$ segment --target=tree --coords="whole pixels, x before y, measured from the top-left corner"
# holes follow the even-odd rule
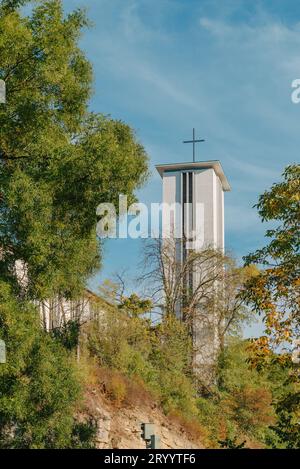
[[[152,335],[152,351],[150,356],[150,360],[155,370],[155,378],[154,389],[157,388],[161,395],[161,401],[165,411],[170,412],[180,409],[187,416],[191,416],[196,414],[195,398],[197,394],[196,387],[194,386],[191,368],[192,343],[187,325],[170,315],[165,317],[155,328]]]
[[[30,2],[30,0],[2,0],[2,7],[4,11],[11,11],[26,4]]]
[[[142,315],[148,310],[141,311],[141,306],[143,302],[137,295],[134,295],[133,309],[130,305],[130,300],[124,298],[126,306],[121,305],[115,295],[110,291],[109,294],[111,302],[109,303],[102,299],[98,299],[98,313],[95,314],[96,319],[88,324],[86,328],[88,337],[88,347],[91,354],[97,357],[101,366],[116,369],[131,376],[139,373],[143,374],[143,370],[148,373],[148,364],[145,363],[151,350],[151,346],[150,333],[151,335],[150,321]],[[148,308],[148,302],[144,301],[147,308]],[[110,282],[110,286],[115,285]]]
[[[278,225],[266,232],[266,237],[272,239],[268,245],[247,256],[245,260],[246,265],[255,264],[263,267],[259,274],[253,277],[247,282],[243,294],[243,298],[254,311],[263,317],[265,328],[265,336],[257,340],[255,344],[258,356],[270,355],[270,349],[276,350],[279,346],[283,347],[292,344],[293,340],[299,339],[300,327],[300,251],[300,165],[291,165],[284,170],[282,182],[274,184],[270,190],[261,195],[256,206],[262,221],[274,221]]]
[[[216,329],[219,343],[224,347],[225,335],[240,332],[241,324],[251,321],[251,312],[246,308],[240,295],[244,282],[252,276],[257,274],[257,269],[252,266],[241,268],[228,256],[223,254],[220,250],[210,248],[199,251],[188,250],[187,254],[182,260],[178,255],[178,249],[185,241],[172,238],[166,239],[157,239],[147,244],[145,248],[145,256],[144,273],[141,279],[146,283],[154,305],[162,307],[163,314],[167,316],[176,316],[182,318],[190,331],[190,335],[193,335],[193,325],[197,320],[202,324],[206,324],[208,328]],[[201,343],[196,344],[194,339],[194,354],[201,354]]]
[[[262,371],[255,368],[249,367],[249,362],[250,354],[248,345],[249,341],[234,337],[231,337],[227,342],[225,347],[219,357],[218,384],[217,394],[219,398],[218,400],[219,420],[226,419],[225,432],[222,436],[222,440],[233,439],[237,437],[239,441],[245,437],[255,438],[265,444],[269,444],[271,439],[276,440],[270,426],[276,424],[276,415],[273,403],[278,397],[278,394],[282,392],[287,376],[286,370],[283,369],[275,363],[269,368],[264,368]]]
[[[32,304],[16,299],[10,286],[0,281],[0,336],[7,344],[7,363],[0,366],[0,448],[62,448],[74,446],[73,433],[77,434],[77,428],[73,415],[78,401],[80,389],[72,361],[62,347],[40,328],[39,318],[36,309]],[[75,446],[81,446],[77,435]]]
[[[245,283],[259,272],[255,266],[251,265],[247,267],[239,267],[234,260],[227,258],[227,264],[224,269],[223,288],[216,290],[211,305],[211,309],[215,309],[217,312],[218,322],[218,333],[222,349],[224,346],[226,336],[240,335],[242,331],[242,327],[246,324],[250,324],[254,320],[254,316],[251,310],[245,306],[241,293]]]
[[[0,5],[0,78],[6,81],[7,104],[0,108],[0,247],[2,254],[0,274],[18,288],[14,267],[17,260],[21,259],[27,267],[28,281],[27,298],[42,299],[56,295],[74,297],[80,293],[87,279],[100,264],[99,244],[96,238],[96,208],[102,202],[112,202],[117,206],[119,194],[127,195],[130,204],[135,200],[134,190],[142,185],[147,175],[147,157],[143,148],[137,140],[131,128],[124,123],[89,111],[88,105],[92,90],[92,68],[78,44],[82,29],[89,24],[82,9],[64,16],[61,0],[37,1],[29,17],[23,17],[18,7],[22,2],[2,1]]]
[[[265,335],[255,340],[251,345],[251,361],[254,366],[260,369],[272,366],[273,362],[278,362],[287,368],[289,374],[288,381],[293,385],[285,393],[277,398],[275,402],[277,417],[277,422],[273,429],[279,438],[279,442],[290,448],[299,447],[299,417],[300,413],[299,384],[299,370],[296,364],[292,363],[291,347],[300,337],[300,266],[300,165],[291,165],[284,170],[282,182],[274,184],[270,190],[261,195],[256,206],[263,221],[275,221],[277,226],[266,232],[266,237],[271,239],[270,243],[245,258],[246,265],[253,263],[263,266],[259,274],[248,281],[243,292],[243,297],[256,313],[262,315],[265,326]]]
[[[300,445],[300,426],[299,422],[300,416],[300,396],[299,385],[298,388],[294,389],[293,392],[288,393],[284,396],[277,403],[275,407],[277,416],[277,421],[276,425],[272,427],[278,437],[280,442],[284,444],[286,448],[293,449],[299,449]]]
[[[214,296],[216,285],[222,282],[224,274],[224,267],[226,263],[226,258],[219,250],[213,249],[207,249],[199,251],[189,250],[184,260],[178,257],[178,248],[185,242],[171,237],[168,239],[154,239],[145,246],[144,273],[140,280],[147,282],[148,288],[155,304],[163,307],[164,314],[174,316],[179,313],[187,324],[191,324],[199,309],[199,305],[204,306],[210,302]]]
[[[118,309],[123,311],[128,317],[135,318],[143,317],[151,312],[153,305],[152,301],[148,298],[143,298],[133,291],[128,297],[125,293],[126,291],[126,283],[124,279],[125,272],[115,274],[115,280],[113,281],[106,279],[102,284],[99,289],[100,294],[102,298],[106,299],[110,304],[116,305]]]
[[[87,328],[87,338],[88,348],[92,356],[96,357],[101,367],[109,368],[112,374],[117,370],[116,381],[116,386],[121,386],[122,377],[119,373],[126,375],[132,382],[144,383],[147,389],[152,393],[155,400],[159,400],[166,412],[180,410],[191,417],[196,411],[195,397],[196,391],[192,381],[190,370],[191,342],[186,325],[172,316],[164,317],[160,323],[155,325],[145,316],[148,312],[149,300],[144,300],[135,294],[125,298],[122,305],[117,298],[114,304],[104,304],[98,320],[92,321]],[[115,288],[110,284],[110,295]],[[122,394],[126,393],[126,389],[122,389]]]
[[[148,168],[147,156],[131,128],[123,122],[90,111],[88,106],[92,91],[92,67],[78,45],[82,30],[89,24],[83,10],[76,10],[68,15],[64,14],[61,0],[40,0],[33,2],[19,0],[1,0],[0,5],[0,78],[6,81],[6,104],[0,108],[0,335],[7,342],[8,362],[0,368],[0,434],[2,447],[19,447],[42,448],[82,446],[81,436],[87,443],[87,436],[93,434],[93,429],[74,422],[73,415],[79,396],[79,388],[70,357],[60,343],[70,348],[77,335],[77,330],[67,331],[65,338],[58,334],[56,340],[40,329],[39,315],[32,300],[55,300],[62,297],[76,300],[80,295],[87,279],[100,264],[101,256],[96,235],[96,208],[102,202],[118,204],[119,194],[127,195],[129,203],[135,202],[135,191],[146,180]],[[33,3],[30,15],[23,17],[21,7],[27,3]],[[23,278],[20,282],[20,265]]]

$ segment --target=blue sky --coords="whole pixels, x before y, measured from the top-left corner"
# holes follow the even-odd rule
[[[202,160],[220,159],[233,190],[225,196],[226,245],[238,258],[263,245],[265,227],[260,221],[253,206],[262,192],[279,179],[285,166],[299,160],[300,132],[300,104],[296,105],[291,102],[291,82],[300,76],[300,21],[299,2],[295,0],[275,1],[205,0],[65,0],[66,10],[84,5],[94,26],[84,34],[81,43],[94,67],[95,87],[91,109],[125,121],[131,125],[150,156],[152,175],[146,187],[138,193],[140,201],[148,203],[161,201],[161,181],[154,168],[154,164],[191,160],[191,147],[182,144],[182,140],[189,138],[194,126],[198,135],[207,140],[197,148],[197,159]],[[114,272],[128,269],[128,275],[134,275],[141,248],[140,240],[111,240],[105,244],[103,270],[91,282],[91,288],[96,289],[102,279],[112,276]]]

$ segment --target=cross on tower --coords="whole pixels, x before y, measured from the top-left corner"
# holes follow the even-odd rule
[[[195,130],[193,127],[193,139],[188,141],[183,141],[183,143],[192,143],[193,145],[193,162],[195,162],[195,144],[200,142],[204,142],[205,141],[204,139],[200,139],[196,140],[195,137]]]

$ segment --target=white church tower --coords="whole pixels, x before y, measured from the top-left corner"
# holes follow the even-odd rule
[[[193,132],[193,140],[186,143],[193,143],[193,153],[194,161],[190,163],[180,163],[157,165],[156,168],[162,178],[163,191],[162,236],[166,236],[165,230],[170,230],[170,212],[168,207],[178,205],[181,211],[181,216],[175,216],[175,225],[179,223],[183,234],[194,232],[192,248],[197,251],[208,248],[213,248],[224,251],[224,192],[231,191],[230,187],[219,160],[195,162],[195,135]],[[193,324],[193,338],[195,350],[201,349],[201,354],[196,352],[194,359],[196,366],[202,372],[209,371],[215,364],[219,349],[219,340],[215,323],[208,319],[203,311],[196,319],[197,324]],[[185,243],[179,243],[179,258],[184,259],[185,253]],[[193,289],[197,283],[197,278],[191,278]],[[179,304],[178,317],[182,317]],[[175,231],[179,228],[175,226]],[[197,273],[192,274],[197,277]]]

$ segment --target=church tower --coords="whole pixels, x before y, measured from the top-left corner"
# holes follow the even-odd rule
[[[180,207],[181,215],[176,217],[175,224],[180,224],[179,229],[189,242],[189,233],[193,232],[193,237],[189,248],[198,251],[210,248],[218,249],[224,252],[224,192],[231,191],[230,186],[219,161],[206,161],[157,165],[156,168],[162,178],[163,194],[162,227],[162,237],[166,235],[165,231],[170,230],[168,217],[170,212],[167,207],[175,204]],[[195,367],[202,375],[209,374],[211,369],[216,363],[220,345],[216,325],[215,318],[208,318],[204,309],[197,317],[193,326],[193,340],[195,353],[194,360]],[[186,254],[186,244],[180,241],[178,255],[182,262]],[[197,272],[193,272],[193,278],[186,279],[192,289],[197,287]],[[181,305],[178,306],[177,316],[182,320]],[[201,353],[196,352],[201,349]]]

